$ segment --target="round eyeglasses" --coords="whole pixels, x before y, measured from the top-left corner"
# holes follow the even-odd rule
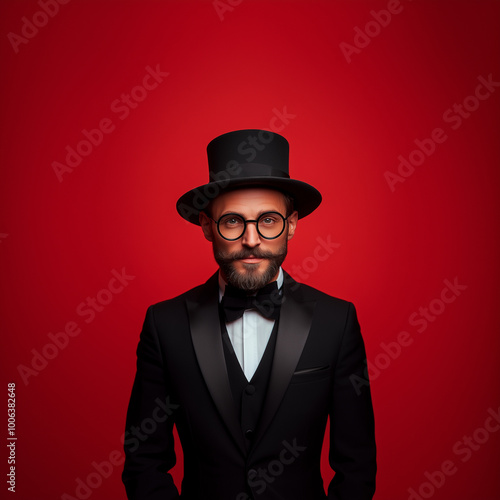
[[[217,221],[211,217],[209,218],[216,223],[218,232],[223,239],[230,241],[235,241],[242,237],[245,232],[248,223],[255,223],[257,232],[262,238],[270,240],[278,238],[283,232],[285,228],[285,223],[288,217],[284,217],[278,212],[265,212],[258,217],[258,219],[252,220],[245,220],[240,214],[234,213],[224,214]]]

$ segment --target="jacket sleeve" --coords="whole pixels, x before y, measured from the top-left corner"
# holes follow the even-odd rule
[[[124,442],[125,460],[122,478],[129,500],[170,500],[179,498],[179,494],[169,470],[175,465],[176,460],[174,448],[173,427],[177,407],[166,384],[162,358],[154,318],[154,310],[151,306],[147,312],[137,350],[137,370],[128,409]]]
[[[336,365],[333,390],[330,409],[330,439],[329,464],[336,473],[328,488],[328,498],[332,500],[372,500],[375,490],[376,462],[376,453],[374,423],[374,417],[367,371],[365,350],[354,306],[350,303],[341,345]]]

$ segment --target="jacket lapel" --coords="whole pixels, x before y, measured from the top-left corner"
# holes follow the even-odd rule
[[[186,301],[190,324],[191,335],[198,362],[209,391],[218,410],[229,431],[243,453],[245,449],[244,440],[229,382],[223,348],[218,309],[218,282],[216,273],[201,287],[199,296],[195,299],[187,299]]]
[[[254,447],[260,441],[276,412],[279,406],[300,358],[311,327],[315,301],[304,301],[299,293],[294,291],[295,287],[300,286],[285,272],[284,298],[281,309],[274,358],[268,389],[258,427]]]

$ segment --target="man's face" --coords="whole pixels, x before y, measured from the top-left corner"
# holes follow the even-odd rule
[[[283,233],[275,239],[266,239],[260,236],[254,223],[248,223],[242,237],[234,241],[229,241],[221,237],[217,230],[217,225],[204,213],[200,213],[200,221],[206,239],[212,242],[215,259],[220,267],[222,275],[226,282],[248,292],[254,292],[268,283],[277,279],[280,267],[287,253],[287,241],[292,238],[296,227],[298,216],[296,210],[287,219]],[[211,217],[216,221],[225,214],[239,214],[246,220],[257,220],[261,214],[268,212],[277,212],[286,217],[286,202],[283,194],[278,191],[262,188],[249,188],[236,190],[221,194],[212,202],[211,211]]]

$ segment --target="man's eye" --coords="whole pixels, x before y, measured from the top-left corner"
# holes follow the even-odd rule
[[[265,224],[266,225],[271,225],[275,223],[277,221],[274,218],[270,217],[263,217],[265,218],[261,219],[261,223]]]
[[[240,219],[235,217],[231,217],[223,221],[224,224],[228,226],[234,226],[242,223]]]

